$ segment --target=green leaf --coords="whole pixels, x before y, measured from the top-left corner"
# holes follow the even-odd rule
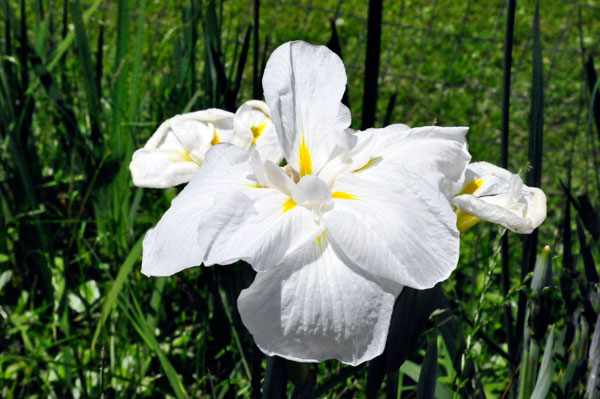
[[[93,350],[102,328],[112,310],[117,302],[118,297],[122,290],[133,267],[138,261],[141,255],[143,238],[141,236],[131,250],[124,262],[121,266],[115,280],[112,285],[104,303],[100,319],[97,325],[92,340],[91,348]]]
[[[438,358],[437,343],[437,330],[429,344],[423,363],[418,383],[417,395],[417,399],[433,399],[434,397],[437,379]]]
[[[534,390],[531,396],[531,399],[542,399],[546,398],[549,391],[554,373],[554,363],[552,359],[555,329],[553,325],[550,330],[550,333],[547,339],[542,361]]]
[[[279,399],[285,397],[288,377],[287,373],[286,360],[280,357],[274,356],[267,359],[267,367],[265,374],[263,386],[262,399]]]
[[[406,360],[400,369],[400,371],[416,382],[418,382],[422,367],[409,360]],[[443,384],[438,381],[436,384],[435,393],[435,399],[448,399],[452,398],[452,394],[449,387],[447,385]]]

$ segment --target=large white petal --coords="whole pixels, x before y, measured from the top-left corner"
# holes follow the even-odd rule
[[[256,149],[263,160],[268,160],[278,165],[283,159],[283,153],[277,135],[275,125],[272,121],[270,112],[266,103],[258,100],[250,100],[243,104],[236,112],[234,119],[234,135],[232,143],[246,149]]]
[[[220,140],[229,141],[233,133],[233,114],[217,109],[209,109],[175,116],[162,123],[143,148],[136,151],[133,155],[130,167],[134,184],[141,187],[160,188],[165,188],[188,182],[203,162],[206,153],[211,146]]]
[[[371,359],[382,353],[384,349],[394,302],[402,286],[391,284],[382,284],[371,278],[362,270],[342,262],[325,234],[316,241],[312,241],[287,258],[284,262],[268,272],[258,273],[252,285],[241,293],[238,299],[238,309],[244,324],[252,334],[257,345],[264,353],[302,362],[318,362],[330,359],[337,359],[344,363],[355,365]]]
[[[447,278],[457,265],[459,252],[459,234],[456,227],[456,216],[443,194],[419,177],[409,172],[397,172],[393,175],[377,177],[376,182],[360,178],[358,174],[346,174],[338,177],[332,189],[333,209],[323,214],[324,223],[331,239],[341,250],[345,259],[376,275],[416,289],[426,289]]]
[[[149,230],[145,237],[143,245],[142,272],[147,275],[163,276],[172,274],[189,267],[201,265],[214,242],[228,232],[227,227],[239,224],[250,214],[254,212],[251,199],[244,194],[242,190],[251,190],[255,182],[251,179],[252,169],[248,161],[250,154],[235,146],[227,144],[221,144],[213,147],[207,154],[206,162],[180,194],[176,197],[155,228]]]
[[[346,73],[341,59],[325,46],[314,46],[301,41],[284,43],[274,51],[267,63],[263,79],[264,94],[275,124],[284,155],[289,164],[302,175],[318,173],[329,158],[335,148],[344,139],[343,132],[350,124],[351,119],[349,110],[341,102],[346,83]]]
[[[217,263],[226,264],[239,259],[246,260],[256,271],[263,271],[273,268],[285,257],[307,242],[314,240],[321,234],[323,227],[316,223],[310,211],[296,204],[286,195],[279,190],[263,188],[247,190],[245,194],[250,200],[251,206],[243,211],[247,214],[240,221],[230,217],[230,213],[220,214],[213,212],[210,217],[216,220],[210,223],[210,230],[203,233],[216,237],[205,260],[206,266]],[[239,208],[244,209],[244,202],[240,201]],[[226,218],[232,218],[231,222],[226,223]]]
[[[257,184],[253,162],[255,153],[249,153],[234,145],[221,144],[208,151],[205,163],[186,187],[174,200],[155,228],[149,231],[144,240],[142,272],[148,275],[170,275],[186,268],[198,265],[228,264],[241,259],[247,261],[257,270],[265,270],[271,268],[304,243],[315,239],[323,229],[315,221],[310,211],[294,203],[289,196],[277,189],[263,187]]]
[[[361,161],[362,165],[355,165],[363,178],[367,179],[394,172],[399,166],[420,176],[430,184],[444,193],[447,199],[451,199],[463,185],[465,169],[471,157],[468,151],[465,136],[469,128],[464,127],[446,127],[432,126],[413,128],[409,128],[405,125],[398,124],[379,129],[369,129],[363,132],[355,133],[358,137],[358,148],[361,141],[370,140],[354,157]],[[370,159],[364,159],[364,154],[368,154]],[[386,169],[386,171],[377,171],[377,169]]]

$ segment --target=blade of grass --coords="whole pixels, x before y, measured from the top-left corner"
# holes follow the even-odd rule
[[[554,373],[554,364],[552,357],[554,342],[554,328],[553,326],[547,339],[542,360],[542,362],[534,390],[531,396],[531,399],[543,399],[547,397]]]
[[[501,167],[508,169],[509,145],[510,96],[511,90],[511,81],[512,53],[514,38],[514,24],[515,18],[516,0],[507,0],[506,19],[504,42],[503,71],[502,97],[501,118]],[[507,231],[503,237],[501,243],[502,287],[505,297],[508,293],[510,288],[509,261],[510,252],[509,249],[509,232]],[[506,304],[504,311],[506,340],[509,348],[509,353],[515,353],[516,349],[516,343],[514,339],[512,331],[513,327],[513,318],[510,304]]]
[[[417,395],[417,399],[433,399],[435,393],[437,378],[438,359],[437,342],[437,330],[430,342],[422,365],[418,383]]]
[[[331,37],[326,46],[341,58],[343,61],[343,56],[340,42],[335,23],[334,19],[330,19]],[[347,85],[342,98],[342,103],[350,108],[348,88],[348,85]]]
[[[52,71],[57,65],[62,58],[65,53],[69,50],[75,39],[75,31],[69,31],[66,35],[64,39],[58,44],[55,51],[51,57],[51,61],[45,66],[48,71]],[[97,0],[91,4],[89,8],[83,13],[82,18],[83,22],[87,23],[91,17],[96,11],[103,2],[103,0]]]
[[[87,103],[87,109],[91,122],[91,136],[92,142],[97,146],[100,142],[100,122],[101,118],[100,113],[101,111],[100,98],[98,90],[98,77],[95,76],[95,72],[92,61],[87,34],[85,29],[79,0],[70,1],[70,8],[71,14],[75,28],[75,36],[77,52],[82,70],[83,81]]]
[[[590,92],[591,98],[590,103],[590,107],[596,126],[598,137],[600,140],[600,101],[595,94],[594,90],[598,81],[596,72],[594,64],[594,60],[593,55],[590,55],[587,61],[584,66],[585,68],[588,85]]]
[[[532,48],[533,58],[530,123],[530,127],[528,151],[528,157],[531,168],[527,175],[527,185],[534,187],[541,187],[543,136],[543,120],[544,104],[543,81],[543,69],[541,35],[540,28],[540,1],[538,0],[536,3],[533,25],[533,44]],[[536,230],[532,233],[524,238],[523,255],[521,274],[522,282],[533,269],[537,254],[538,231]],[[524,327],[526,308],[526,299],[525,294],[522,290],[519,296],[516,330],[515,337],[522,337],[522,332]]]
[[[267,361],[267,367],[264,378],[262,399],[277,399],[284,398],[286,390],[288,377],[287,375],[286,360],[279,357],[275,356],[273,357],[269,357]]]
[[[143,237],[140,237],[121,266],[115,279],[104,302],[100,318],[96,326],[91,345],[93,351],[100,333],[102,328],[108,317],[117,303],[119,295],[122,291],[133,268],[135,266],[141,257]]]
[[[382,6],[382,0],[369,0],[367,30],[367,35],[364,82],[362,118],[361,129],[363,130],[374,126],[376,113],[380,56],[381,38]]]
[[[177,373],[169,360],[165,354],[161,349],[159,344],[155,336],[147,322],[133,292],[130,292],[130,294],[132,308],[128,310],[125,305],[121,302],[118,302],[130,319],[134,327],[140,336],[148,346],[155,354],[158,358],[162,368],[174,392],[177,399],[186,399],[189,397],[186,392],[184,387]]]

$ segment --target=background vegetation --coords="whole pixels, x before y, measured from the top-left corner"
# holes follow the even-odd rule
[[[536,3],[509,1],[386,0],[370,2],[355,0],[256,1],[54,0],[0,0],[0,337],[0,396],[7,398],[277,397],[294,392],[297,397],[531,397],[584,397],[589,377],[598,374],[600,354],[594,331],[599,308],[598,283],[600,102],[595,101],[596,73],[593,63],[600,41],[600,4],[594,1],[544,0],[536,17]],[[278,359],[265,359],[253,344],[235,309],[236,296],[254,278],[248,267],[195,268],[166,279],[140,276],[141,238],[167,208],[178,190],[134,189],[127,168],[132,152],[144,143],[160,122],[175,114],[210,107],[233,109],[249,98],[262,98],[260,80],[265,61],[278,44],[297,39],[328,45],[343,57],[348,73],[348,100],[356,127],[402,122],[412,125],[470,125],[469,141],[474,160],[487,160],[522,172],[529,185],[540,185],[548,195],[548,220],[528,239],[482,223],[462,236],[460,265],[449,280],[429,291],[405,290],[398,300],[385,355],[355,369],[331,360],[305,369]],[[380,52],[372,38],[379,25],[381,32]],[[600,397],[600,391],[592,384],[590,397]],[[380,55],[379,75],[373,66]]]

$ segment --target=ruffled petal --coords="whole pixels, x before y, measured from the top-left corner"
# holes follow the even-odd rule
[[[208,233],[218,237],[213,243],[205,260],[206,265],[230,263],[240,259],[246,261],[257,271],[264,271],[273,268],[285,257],[306,243],[313,240],[322,233],[323,227],[316,223],[310,211],[298,205],[280,190],[264,188],[256,188],[245,191],[246,198],[250,200],[250,206],[246,208],[241,200],[238,208],[245,212],[243,219],[237,220],[231,217],[231,212],[220,214],[216,212],[210,213],[217,221],[210,224],[213,231]],[[219,223],[218,220],[224,220],[228,218],[232,220],[228,223]]]
[[[479,197],[472,195],[460,195],[454,198],[454,204],[460,210],[458,211],[480,219],[501,225],[514,232],[522,234],[530,234],[546,219],[546,197],[543,191],[537,188],[531,188],[524,185],[519,201],[515,202],[511,199],[509,194],[500,194],[491,196]],[[472,225],[467,224],[466,228],[461,228],[461,232]]]
[[[274,51],[267,63],[263,79],[264,95],[272,115],[286,160],[301,176],[318,173],[330,157],[336,146],[343,145],[343,132],[350,124],[351,119],[349,110],[341,102],[346,83],[346,73],[341,59],[325,46],[315,46],[299,41],[284,43]]]
[[[246,149],[256,149],[263,160],[267,160],[279,164],[283,159],[283,153],[277,135],[275,125],[271,119],[271,114],[266,103],[256,100],[250,100],[243,104],[236,112],[234,119],[234,130],[235,134],[232,143]]]
[[[250,154],[236,146],[225,144],[221,144],[212,148],[207,154],[205,165],[194,176],[190,182],[172,202],[170,207],[161,218],[156,227],[148,231],[143,241],[142,273],[147,275],[164,276],[173,274],[186,268],[199,265],[204,262],[211,247],[229,231],[228,227],[239,225],[248,215],[254,212],[252,201],[244,194],[244,190],[251,190],[256,183],[252,178],[252,168],[248,161]]]
[[[211,149],[207,154],[206,161],[190,182],[174,200],[155,228],[148,231],[144,241],[142,272],[148,275],[170,275],[186,268],[199,265],[227,264],[244,259],[257,270],[266,270],[276,265],[286,256],[308,241],[313,240],[322,232],[323,227],[316,223],[310,211],[297,205],[290,197],[279,190],[259,185],[255,175],[256,153],[249,153],[234,145],[220,144]]]
[[[355,264],[373,274],[416,289],[426,289],[447,278],[456,267],[459,254],[459,235],[456,225],[456,216],[443,194],[416,175],[404,171],[387,176],[377,176],[376,182],[363,179],[357,174],[348,174],[338,177],[332,189],[333,209],[323,214],[323,219],[330,238],[340,249],[344,260]]]
[[[230,140],[233,133],[233,114],[217,109],[208,110],[178,115],[161,124],[142,149],[136,151],[133,155],[130,167],[134,184],[139,187],[162,188],[170,187],[188,182],[204,161],[205,155],[210,147],[221,140],[226,141]]]
[[[450,200],[463,185],[465,169],[471,157],[467,149],[466,134],[469,128],[463,127],[444,127],[434,126],[411,128],[400,124],[390,126],[380,129],[371,129],[357,133],[358,139],[357,147],[361,147],[361,141],[370,141],[359,151],[354,151],[362,154],[352,156],[361,162],[355,165],[355,169],[363,178],[368,179],[394,172],[399,166],[420,176],[431,185],[442,192]],[[368,154],[370,158],[364,159],[364,154]],[[386,171],[377,171],[377,169],[386,169]]]
[[[545,220],[546,214],[546,197],[542,190],[525,186],[519,176],[509,171],[486,162],[476,162],[468,166],[464,185],[453,200],[453,204],[457,209],[459,231],[465,231],[481,220],[497,223],[512,231],[522,234],[529,234]]]
[[[308,243],[291,255],[275,268],[265,273],[258,273],[252,285],[241,293],[238,299],[238,309],[244,324],[252,334],[257,345],[264,353],[302,362],[318,362],[330,359],[337,359],[345,364],[355,365],[371,359],[382,353],[384,349],[394,302],[403,287],[379,281],[372,276],[367,276],[363,270],[347,264],[340,259],[326,234]]]

